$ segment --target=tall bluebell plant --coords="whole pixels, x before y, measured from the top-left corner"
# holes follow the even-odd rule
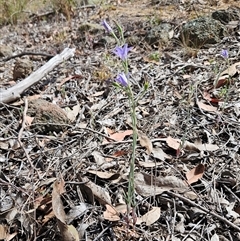
[[[125,41],[124,37],[123,30],[116,22],[116,24],[120,38],[117,37],[113,30],[108,23],[104,20],[102,24],[108,33],[110,33],[115,39],[117,43],[117,47],[112,51],[120,60],[122,64],[123,68],[123,72],[119,73],[115,80],[114,85],[115,87],[119,88],[125,92],[128,98],[130,108],[132,124],[133,132],[132,155],[130,162],[130,166],[129,179],[127,196],[126,198],[128,210],[128,219],[131,211],[133,220],[134,223],[136,201],[135,196],[134,173],[135,166],[136,150],[138,133],[137,131],[137,127],[136,108],[139,97],[135,98],[132,90],[132,86],[130,80],[128,56],[129,53],[132,49],[132,47],[128,47],[128,45]],[[148,83],[145,83],[141,97],[145,93],[148,87]]]

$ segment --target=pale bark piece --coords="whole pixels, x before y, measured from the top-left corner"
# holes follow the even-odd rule
[[[57,55],[51,59],[44,65],[29,76],[14,86],[0,92],[0,102],[7,103],[11,102],[15,100],[19,99],[21,94],[30,87],[35,84],[40,80],[48,73],[53,70],[56,66],[70,58],[74,56],[75,50],[76,49],[65,48],[62,53],[61,53]]]
[[[111,198],[108,191],[104,188],[97,185],[91,181],[86,177],[83,177],[81,181],[85,182],[84,186],[89,188],[96,199],[100,202],[104,204],[108,204],[111,205]]]
[[[136,190],[139,194],[145,197],[151,196],[154,195],[158,195],[166,191],[174,190],[180,192],[180,193],[187,192],[189,188],[188,187],[186,183],[182,180],[174,176],[160,177],[155,177],[145,173],[137,173],[135,176],[135,180]]]
[[[168,136],[166,140],[167,143],[169,147],[174,148],[172,149],[178,150],[179,149],[181,144],[181,140],[172,138],[171,136]]]
[[[216,107],[202,103],[203,102],[198,101],[197,104],[199,108],[209,112],[217,112],[217,107]]]
[[[140,131],[138,131],[138,135],[140,143],[140,144],[142,147],[146,147],[147,150],[146,151],[148,155],[150,155],[153,149],[153,146],[151,141],[147,136],[147,135]]]
[[[106,205],[106,209],[103,213],[103,216],[105,220],[114,221],[119,221],[120,219],[120,214],[118,212],[113,206],[106,204],[105,207]]]
[[[147,226],[149,226],[156,222],[160,217],[161,213],[161,211],[160,207],[153,207],[152,209],[141,217],[139,218],[137,218],[137,223],[135,224],[142,224],[140,223],[145,222]]]
[[[220,78],[221,77],[225,75],[228,75],[232,77],[233,76],[237,73],[238,73],[240,72],[238,68],[239,65],[240,67],[240,62],[238,62],[230,66],[220,74]]]
[[[0,238],[1,240],[6,238],[7,236],[7,227],[4,225],[0,225]]]
[[[79,241],[80,239],[78,232],[74,226],[72,225],[68,225],[64,223],[63,223],[59,220],[57,220],[58,226],[59,227],[62,238],[62,241]]]
[[[64,191],[64,181],[62,180],[58,181],[55,181],[53,185],[52,198],[52,203],[53,211],[57,219],[61,221],[63,223],[65,223],[66,219],[66,215],[64,210],[61,198],[61,195]]]
[[[155,148],[153,148],[152,152],[154,157],[163,161],[166,159],[171,159],[171,157],[164,152],[161,148],[157,147]]]
[[[64,180],[62,179],[59,181],[55,181],[53,185],[52,197],[52,201],[53,211],[57,219],[57,223],[60,230],[60,232],[62,236],[62,240],[65,241],[79,241],[80,238],[79,237],[78,231],[76,229],[73,225],[67,225],[66,222],[66,215],[64,209],[63,204],[61,200],[61,194],[65,191],[64,186]]]
[[[205,166],[202,164],[200,164],[198,165],[186,173],[186,176],[188,184],[191,184],[196,182],[201,178],[202,178],[203,175],[205,170]]]
[[[109,178],[113,179],[117,179],[120,175],[116,173],[110,172],[104,171],[106,172],[92,170],[88,170],[88,174],[89,173],[96,175],[100,178],[105,179],[111,179]],[[115,177],[117,178],[114,178]]]

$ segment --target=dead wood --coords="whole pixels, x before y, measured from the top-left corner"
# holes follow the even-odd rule
[[[6,90],[1,91],[0,94],[0,102],[7,103],[11,102],[19,98],[22,93],[30,87],[35,84],[40,80],[48,73],[52,70],[58,65],[64,61],[74,56],[75,49],[65,48],[62,53],[59,54],[54,57],[50,60],[44,65],[29,76],[14,86]]]

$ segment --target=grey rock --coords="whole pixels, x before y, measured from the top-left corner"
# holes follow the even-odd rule
[[[13,71],[13,79],[16,80],[20,78],[24,78],[29,75],[32,71],[33,69],[33,65],[31,61],[27,59],[19,59],[21,60],[17,60],[15,63]]]
[[[145,41],[150,45],[159,43],[160,44],[166,44],[168,43],[170,39],[170,35],[169,34],[172,29],[172,25],[169,23],[162,22],[157,25],[152,27],[149,31],[146,32]]]
[[[183,25],[180,35],[181,41],[182,41],[184,45],[195,48],[200,48],[206,44],[215,44],[217,43],[224,37],[226,30],[224,26],[220,21],[213,19],[209,17],[201,17],[190,21]]]
[[[212,18],[221,22],[222,24],[226,24],[230,22],[231,21],[239,21],[240,19],[240,8],[235,7],[231,7],[226,10],[218,10],[213,12],[212,14]]]
[[[29,115],[35,118],[34,119],[31,127],[35,129],[40,133],[44,133],[45,134],[49,132],[58,132],[62,131],[67,127],[64,125],[69,123],[69,120],[65,111],[61,109],[58,105],[54,104],[42,99],[38,99],[36,100],[30,101],[29,104],[28,115]]]

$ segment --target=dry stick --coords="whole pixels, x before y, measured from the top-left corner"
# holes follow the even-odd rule
[[[0,93],[0,105],[2,101],[4,103],[9,103],[20,98],[21,94],[44,77],[47,74],[56,67],[56,66],[70,58],[74,56],[75,49],[65,48],[61,53],[57,55],[52,58],[45,64],[22,81],[11,87],[6,90],[1,90]]]
[[[23,132],[25,128],[26,122],[26,118],[28,107],[28,101],[26,97],[25,96],[24,103],[25,105],[23,115],[22,125],[18,135],[18,141],[21,147],[24,151],[27,158],[32,168],[33,169],[37,171],[38,174],[38,171],[33,164],[28,153],[23,144],[21,140],[21,137]]]
[[[29,52],[24,52],[11,56],[7,57],[1,60],[2,61],[4,61],[5,62],[15,58],[20,57],[27,55],[42,56],[44,56],[50,58],[54,57],[54,55],[49,54],[45,53],[41,53]]]
[[[21,128],[18,135],[18,141],[21,147],[24,151],[28,161],[30,164],[32,168],[32,169],[36,170],[37,173],[40,179],[40,176],[37,169],[34,166],[29,156],[27,151],[24,147],[23,143],[21,141],[21,137],[23,132],[25,128],[26,122],[26,118],[28,107],[28,101],[26,97],[25,96],[24,101],[25,106],[24,108],[22,124]],[[36,227],[34,230],[34,240],[36,240]],[[34,210],[35,218],[36,216],[36,210]],[[30,197],[31,196],[27,197],[30,198]],[[33,197],[32,197],[33,199],[35,198]],[[33,189],[34,191],[34,188]]]
[[[207,209],[201,206],[186,198],[176,193],[169,191],[167,191],[167,193],[173,196],[178,198],[183,201],[191,205],[192,206],[199,208],[201,210],[207,214],[209,214],[218,219],[226,224],[230,226],[237,231],[240,232],[240,227],[239,227],[225,218],[219,215],[213,211]]]

